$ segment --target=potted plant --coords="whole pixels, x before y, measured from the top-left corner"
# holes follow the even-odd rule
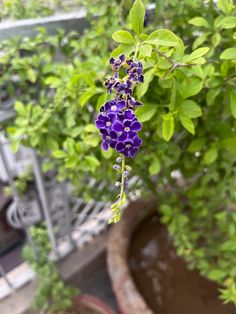
[[[6,76],[1,78],[6,84],[13,73],[23,74],[19,85],[21,103],[16,103],[17,118],[8,130],[13,141],[35,148],[50,159],[44,169],[56,167],[60,180],[69,179],[74,185],[77,192],[81,191],[81,185],[87,198],[105,198],[105,188],[102,197],[100,191],[83,187],[77,176],[85,178],[89,175],[109,183],[115,177],[107,163],[115,164],[119,176],[123,176],[123,180],[117,180],[120,189],[124,186],[126,173],[122,170],[123,163],[116,162],[117,154],[110,148],[105,152],[100,149],[99,133],[94,125],[96,109],[115,96],[106,93],[103,84],[104,75],[109,78],[111,72],[107,60],[114,46],[108,38],[114,32],[113,39],[120,44],[112,53],[112,58],[123,60],[122,54],[126,55],[125,62],[134,56],[143,63],[144,82],[139,84],[133,91],[133,97],[144,104],[135,111],[136,117],[142,125],[139,136],[142,140],[142,150],[127,164],[142,180],[142,191],[147,194],[152,190],[162,202],[161,211],[163,216],[162,220],[167,227],[180,255],[185,257],[191,267],[199,269],[202,274],[222,286],[221,295],[225,302],[235,302],[235,268],[233,262],[235,254],[235,211],[234,206],[235,154],[235,5],[231,0],[208,1],[200,1],[177,2],[157,1],[157,9],[149,19],[141,2],[137,1],[132,10],[132,21],[126,22],[125,9],[114,1],[104,1],[100,8],[102,12],[96,25],[95,21],[90,29],[80,41],[68,40],[59,41],[66,44],[67,59],[73,60],[72,64],[60,63],[48,68],[48,63],[55,59],[47,57],[49,61],[39,66],[30,59],[23,61],[33,63],[32,71],[25,73],[25,67],[19,69],[19,56],[14,55],[3,60],[7,65]],[[40,83],[42,93],[33,92],[31,88]],[[120,205],[125,202],[124,189],[121,190]],[[118,219],[121,206],[112,208]],[[50,37],[53,52],[57,44]],[[33,73],[40,73],[35,85]],[[120,71],[123,79],[127,65]],[[117,16],[121,17],[122,23],[118,23]],[[128,33],[130,24],[134,30]],[[142,31],[144,18],[146,27]],[[109,199],[113,192],[106,194]],[[25,94],[28,89],[31,93]],[[179,35],[184,41],[174,34]]]
[[[32,303],[32,307],[42,313],[69,313],[73,314],[82,313],[114,314],[114,311],[106,304],[101,300],[96,297],[84,294],[79,295],[79,288],[68,286],[62,279],[55,263],[49,260],[49,255],[51,251],[51,248],[49,243],[46,229],[42,227],[31,227],[30,232],[34,245],[34,249],[28,244],[24,247],[23,254],[24,259],[25,259],[36,273],[37,286],[33,302]]]

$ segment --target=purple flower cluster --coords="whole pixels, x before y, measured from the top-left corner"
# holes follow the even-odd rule
[[[115,92],[115,97],[111,100],[107,101],[100,109],[100,113],[97,118],[96,123],[97,128],[99,129],[102,136],[102,148],[106,151],[110,147],[127,157],[132,158],[137,153],[142,142],[138,135],[138,131],[140,131],[142,127],[135,114],[136,107],[143,105],[132,97],[134,84],[136,84],[143,81],[143,68],[141,62],[134,62],[132,59],[128,60],[125,59],[125,55],[121,55],[118,59],[111,58],[110,62],[113,72],[113,77],[107,80],[105,83],[108,93]],[[126,68],[126,77],[120,80],[119,73],[121,67]]]

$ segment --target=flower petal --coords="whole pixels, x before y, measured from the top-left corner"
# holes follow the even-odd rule
[[[105,141],[104,142],[103,140],[102,145],[103,150],[107,151],[109,147],[108,143]]]
[[[140,122],[138,121],[136,121],[132,123],[131,128],[132,131],[138,131],[142,129],[142,126]]]
[[[126,140],[128,136],[128,133],[127,132],[123,132],[118,138],[119,142],[120,140],[121,142]]]
[[[125,147],[124,143],[122,142],[118,142],[116,146],[116,150],[119,152],[123,150]]]
[[[120,110],[124,109],[126,105],[125,101],[123,99],[122,101],[118,101],[116,104],[117,108]]]
[[[124,128],[121,122],[117,121],[113,124],[112,129],[117,132],[121,132],[125,129]]]
[[[142,139],[137,136],[133,138],[133,147],[139,147],[142,143]]]

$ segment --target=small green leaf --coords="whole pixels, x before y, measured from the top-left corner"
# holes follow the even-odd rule
[[[133,37],[130,32],[123,30],[122,30],[115,32],[112,36],[113,40],[119,43],[128,44],[134,44],[135,42],[134,38]]]
[[[216,160],[218,152],[217,154],[217,148],[214,146],[213,146],[208,150],[207,150],[203,157],[205,165],[206,164],[210,164],[214,162]]]
[[[155,70],[155,68],[151,68],[151,69],[144,73],[144,81],[143,83],[138,85],[136,91],[137,91],[137,95],[139,99],[144,96],[147,91],[149,87],[149,85],[153,79]]]
[[[211,269],[207,275],[207,277],[211,280],[217,281],[221,281],[225,276],[225,271],[220,269],[213,269],[212,271]]]
[[[223,139],[221,143],[222,143],[223,148],[224,148],[230,152],[232,153],[236,153],[236,137],[231,137]]]
[[[191,119],[183,115],[179,115],[179,117],[180,121],[184,128],[190,132],[190,133],[194,135],[195,133],[195,128],[193,123]]]
[[[167,141],[169,141],[173,135],[174,131],[174,118],[172,114],[167,114],[163,116],[162,131],[163,138]]]
[[[229,17],[225,17],[221,20],[220,21],[217,26],[220,28],[228,29],[235,28],[236,26],[236,18],[235,16],[231,16]]]
[[[96,91],[91,89],[89,89],[85,91],[79,98],[79,103],[81,107],[82,107],[87,103],[90,98],[96,94]]]
[[[223,51],[224,52],[220,55],[220,59],[228,60],[235,59],[236,59],[236,48],[227,48],[227,49]]]
[[[152,51],[152,46],[149,44],[145,44],[141,45],[141,46],[139,50],[139,52],[142,56],[147,57],[151,57]]]
[[[228,0],[218,0],[217,2],[217,6],[222,12],[226,14],[230,14],[231,13],[233,8],[233,4]]]
[[[45,84],[51,86],[49,87],[55,88],[59,87],[61,84],[61,79],[60,79],[56,77],[51,77],[53,76],[46,78],[45,83]]]
[[[65,158],[67,155],[67,153],[63,151],[59,150],[56,150],[52,152],[53,157],[58,158]]]
[[[230,104],[231,112],[234,118],[236,118],[236,94],[235,90],[231,90],[230,93]]]
[[[191,119],[192,118],[196,118],[202,115],[202,111],[201,109],[194,101],[190,100],[185,100],[180,106],[180,114],[186,116]]]
[[[189,152],[194,153],[200,151],[204,146],[206,142],[206,138],[196,138],[198,139],[194,139],[190,144],[187,149]]]
[[[188,23],[192,25],[202,27],[209,28],[210,26],[206,19],[205,19],[201,17],[195,17],[191,19],[191,21],[190,19]]]
[[[178,87],[178,89],[181,94],[185,99],[195,95],[199,93],[202,88],[203,84],[203,81],[200,79],[196,77],[191,77],[191,80],[187,79],[184,79],[182,83]]]
[[[207,39],[210,34],[211,33],[203,33],[203,34],[197,37],[193,44],[193,49],[195,49],[202,45]]]
[[[33,83],[35,83],[37,79],[37,75],[35,71],[32,69],[28,69],[27,74],[28,80]]]
[[[26,109],[22,102],[18,101],[16,101],[14,107],[16,111],[19,115],[24,116],[26,112]]]
[[[145,9],[142,1],[140,0],[135,0],[135,1],[130,11],[130,19],[133,31],[138,35],[142,34],[144,21],[145,13]]]
[[[137,117],[140,122],[144,122],[148,121],[153,117],[157,110],[157,106],[155,105],[150,105],[146,104],[141,107],[137,108],[135,113]]]
[[[112,51],[111,56],[112,57],[117,57],[122,54],[125,53],[128,57],[134,50],[134,45],[122,44],[120,44],[117,48]]]
[[[160,172],[161,167],[160,162],[158,158],[155,158],[152,162],[149,168],[149,173],[151,176],[156,175]]]
[[[199,48],[194,51],[188,56],[185,58],[185,62],[190,62],[201,57],[206,54],[209,50],[209,48],[207,47],[203,47]]]
[[[221,90],[221,88],[219,87],[215,88],[213,88],[208,91],[206,95],[206,101],[208,106],[210,106],[214,104],[215,102],[216,97],[218,96]]]
[[[149,43],[154,45],[167,46],[175,46],[179,44],[180,44],[180,39],[172,32],[168,30],[164,29],[160,29],[151,33],[145,41],[145,43]]]

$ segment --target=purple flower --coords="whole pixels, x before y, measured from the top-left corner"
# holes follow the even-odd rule
[[[108,93],[111,93],[112,91],[113,86],[117,83],[117,80],[113,77],[109,79],[105,82],[105,85],[107,88]]]
[[[127,107],[131,109],[135,109],[135,108],[143,105],[141,102],[137,101],[132,97],[129,95],[127,97]]]
[[[113,71],[115,72],[119,71],[119,70],[121,66],[125,61],[125,55],[123,54],[119,56],[118,59],[112,58],[110,58],[110,63],[112,66]]]
[[[113,125],[111,129],[119,134],[119,138],[118,139],[119,141],[123,141],[130,137],[131,138],[135,136],[139,130],[141,130],[142,127],[139,121],[135,118],[131,120],[124,120],[123,123],[117,120]]]
[[[102,112],[106,111],[104,112],[110,112],[117,113],[119,112],[126,107],[126,102],[123,100],[119,100],[113,99],[105,103],[105,105],[101,107],[100,111]]]
[[[118,137],[116,132],[105,129],[101,129],[100,132],[101,130],[103,140],[102,143],[102,148],[106,151],[108,150],[109,146],[114,149],[117,143],[117,137]]]
[[[117,151],[127,157],[133,158],[134,156],[138,151],[140,146],[141,146],[142,142],[141,138],[139,138],[136,134],[134,137],[128,138],[124,141],[119,141],[116,145],[116,147],[115,147]]]
[[[99,114],[95,123],[96,123],[96,127],[100,130],[103,129],[107,129],[107,130],[111,129],[112,125],[113,125],[117,118],[117,115],[114,113],[109,113],[106,115],[102,113],[100,114]]]
[[[118,113],[118,118],[123,124],[123,122],[125,119],[130,120],[134,120],[132,119],[136,118],[134,113],[133,110],[125,110],[124,112],[120,113]]]
[[[126,72],[128,75],[129,80],[130,80],[134,82],[141,82],[141,84],[144,80],[143,73],[143,67],[141,62],[133,62],[133,60],[131,59],[129,60],[126,61],[126,62],[129,66],[126,71]]]
[[[117,82],[113,85],[114,89],[115,89],[116,93],[123,93],[127,95],[131,95],[132,93],[132,82],[129,80],[127,80],[127,81],[123,83]]]

